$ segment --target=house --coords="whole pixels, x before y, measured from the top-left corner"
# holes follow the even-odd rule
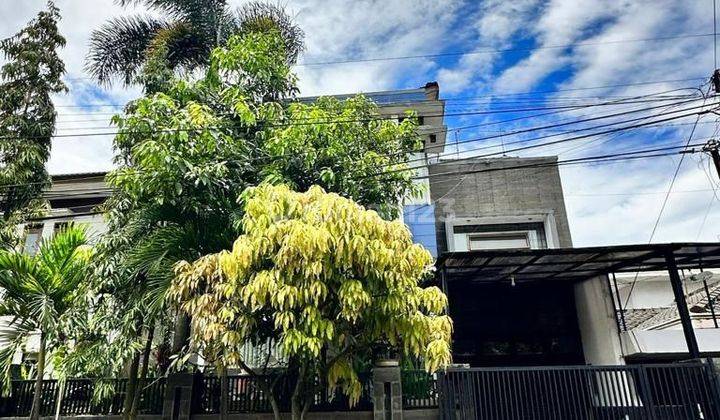
[[[401,118],[406,110],[416,110],[426,148],[411,159],[417,163],[417,182],[424,184],[426,194],[404,203],[402,217],[417,242],[424,244],[437,258],[437,283],[447,294],[454,327],[452,352],[456,366],[437,379],[441,412],[451,406],[449,418],[483,418],[654,418],[657,409],[673,418],[711,418],[720,401],[705,390],[717,388],[712,368],[696,364],[661,364],[657,363],[720,356],[720,335],[717,299],[720,294],[720,275],[709,274],[720,268],[720,243],[650,244],[573,248],[557,157],[444,159],[445,140],[444,105],[435,82],[418,89],[369,93],[386,117]],[[25,249],[30,253],[57,228],[71,221],[89,224],[92,233],[102,233],[106,228],[97,207],[110,195],[102,173],[57,175],[47,196],[53,208],[48,216],[27,223]],[[258,355],[250,348],[247,360]],[[30,347],[24,357],[32,360]]]

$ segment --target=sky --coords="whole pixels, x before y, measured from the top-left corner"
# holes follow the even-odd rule
[[[679,99],[662,99],[670,95],[697,95],[713,69],[713,0],[483,0],[392,0],[282,0],[305,33],[306,50],[299,62],[311,63],[425,55],[427,57],[295,66],[302,95],[337,94],[420,87],[429,81],[438,81],[442,98],[447,99],[448,153],[463,157],[482,152],[518,156],[558,155],[561,160],[656,147],[684,145],[693,130],[694,115],[659,125],[519,151],[503,144],[521,140],[534,145],[533,138],[553,131],[488,139],[484,137],[571,120],[654,107],[652,113],[676,111],[675,117],[689,104],[678,105]],[[684,156],[670,195],[666,194],[680,162],[680,155],[630,161],[560,167],[574,246],[585,246],[633,243],[689,241],[720,241],[720,200],[716,195],[718,175],[701,152]],[[59,118],[49,168],[52,174],[106,170],[112,168],[111,136],[76,136],[81,133],[111,131],[110,116],[140,92],[123,86],[99,87],[82,71],[91,31],[110,17],[147,12],[138,6],[123,8],[111,0],[56,0],[63,17],[59,28],[68,41],[61,55],[66,64],[69,93],[55,98]],[[0,0],[0,39],[15,33],[44,6],[46,0]],[[556,113],[526,110],[625,100],[643,95],[655,101],[568,109]],[[716,115],[705,114],[694,129],[692,143],[703,142],[716,132]],[[650,117],[645,112],[621,118]],[[232,7],[242,5],[242,0],[230,0]],[[667,201],[654,231],[666,195]],[[549,140],[570,138],[564,134]]]

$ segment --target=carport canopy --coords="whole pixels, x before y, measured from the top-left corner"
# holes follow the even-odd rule
[[[700,354],[678,271],[682,269],[713,268],[720,268],[720,243],[668,243],[660,244],[625,245],[596,247],[547,249],[480,250],[462,252],[453,252],[442,254],[436,263],[440,276],[439,280],[444,292],[455,282],[460,281],[487,283],[508,282],[512,285],[533,282],[578,282],[595,277],[612,273],[647,271],[668,271],[669,277],[690,357],[699,358]]]
[[[665,271],[676,269],[720,268],[720,243],[667,243],[661,244],[623,245],[594,247],[543,249],[481,250],[443,253],[437,260],[436,267],[445,276],[447,281],[466,280],[476,282],[486,282],[513,281],[517,283],[537,281],[582,281],[602,274],[643,271]],[[668,256],[674,257],[676,268],[668,265]]]

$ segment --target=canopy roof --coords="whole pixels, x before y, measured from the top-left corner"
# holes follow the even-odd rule
[[[448,280],[453,281],[464,279],[475,282],[496,282],[513,280],[517,283],[536,281],[580,281],[603,274],[642,271],[656,271],[669,269],[666,256],[673,255],[678,269],[720,268],[720,243],[670,243],[660,244],[626,245],[577,248],[538,249],[486,250],[444,253],[438,259],[436,265],[439,271],[444,272]]]

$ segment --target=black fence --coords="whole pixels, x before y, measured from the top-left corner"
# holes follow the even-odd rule
[[[41,393],[41,415],[45,416],[54,415],[58,407],[58,397],[62,391],[62,397],[60,401],[60,415],[113,415],[121,413],[127,386],[127,379],[68,379],[62,384],[57,380],[43,380],[43,385]],[[35,381],[27,380],[14,380],[12,384],[10,396],[4,404],[5,408],[0,415],[10,417],[19,417],[28,416],[30,412],[35,388]],[[141,396],[138,408],[140,414],[161,414],[165,389],[165,378],[148,379],[142,387]],[[105,391],[100,396],[95,396],[95,387],[105,387]]]
[[[684,364],[617,366],[540,367],[536,368],[484,368],[450,369],[439,377],[440,403],[441,418],[446,419],[465,419],[472,418],[497,419],[720,419],[720,389],[712,364],[691,363]]]
[[[271,377],[255,377],[247,375],[230,375],[228,379],[228,413],[265,413],[272,412],[269,394],[263,390],[260,381],[271,382]],[[311,411],[363,411],[372,410],[372,380],[371,373],[363,373],[358,375],[362,385],[361,397],[357,403],[351,406],[347,397],[338,389],[332,394],[328,392],[328,387],[316,382],[315,392],[312,397]],[[220,378],[216,376],[203,376],[198,378],[194,392],[193,413],[198,414],[211,414],[220,413],[222,391]],[[275,382],[274,392],[281,411],[290,411],[290,398],[294,381],[289,377],[279,377]]]
[[[419,409],[438,408],[438,392],[436,374],[430,374],[423,370],[405,370],[401,372],[401,378],[403,397],[403,409],[408,410]]]

